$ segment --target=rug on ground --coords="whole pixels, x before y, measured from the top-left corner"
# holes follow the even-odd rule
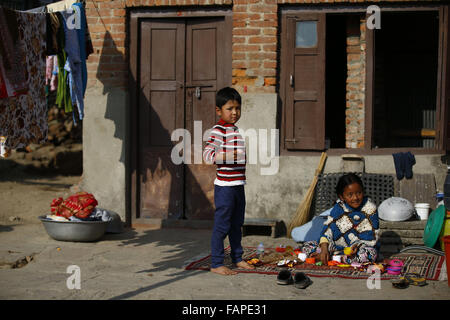
[[[396,258],[402,260],[404,263],[403,273],[408,273],[410,272],[418,274],[428,280],[438,280],[442,266],[445,261],[445,257],[433,254],[401,253],[390,257],[392,259]],[[302,263],[294,266],[291,271],[301,271],[310,276],[317,277],[335,277],[351,279],[366,279],[372,275],[364,271],[360,271],[352,267],[323,266],[319,266]],[[265,264],[257,267],[253,270],[248,270],[234,267],[229,256],[230,251],[230,247],[225,248],[225,256],[224,265],[237,271],[243,273],[277,274],[286,267],[279,267],[275,264]],[[210,270],[211,256],[207,255],[199,259],[188,264],[184,270]],[[256,248],[252,247],[244,247],[243,260],[248,260],[257,256]],[[383,280],[393,279],[399,277],[384,273],[379,277]],[[266,249],[267,252],[275,249]]]

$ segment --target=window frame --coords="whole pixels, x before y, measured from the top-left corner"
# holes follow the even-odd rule
[[[373,103],[374,85],[373,77],[374,61],[374,31],[366,28],[365,100],[364,148],[338,148],[322,150],[287,150],[285,142],[286,120],[286,94],[289,71],[288,61],[290,55],[286,31],[288,19],[301,14],[321,12],[326,14],[339,13],[343,14],[360,13],[367,13],[367,6],[358,5],[320,6],[309,5],[305,6],[280,6],[281,27],[280,36],[281,51],[280,56],[280,80],[279,91],[281,102],[280,137],[280,156],[315,155],[325,151],[330,155],[340,155],[349,153],[363,155],[381,155],[410,151],[416,154],[446,154],[446,148],[450,148],[450,137],[447,137],[447,113],[445,99],[450,99],[450,93],[445,90],[446,85],[445,80],[450,78],[450,74],[446,74],[447,67],[445,54],[450,55],[447,48],[448,42],[449,25],[448,16],[449,6],[437,4],[416,5],[412,4],[394,5],[378,5],[382,12],[435,11],[439,14],[439,26],[438,69],[436,100],[436,141],[435,148],[413,148],[409,147],[387,148],[374,148],[372,141],[374,109]]]

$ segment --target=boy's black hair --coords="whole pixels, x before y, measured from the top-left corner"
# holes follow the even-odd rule
[[[228,101],[233,100],[237,101],[240,106],[241,102],[241,97],[237,90],[233,88],[229,87],[224,87],[217,92],[216,97],[216,105],[218,108],[222,108],[222,106],[226,104]]]
[[[349,185],[354,183],[358,183],[364,191],[364,187],[361,178],[357,175],[353,173],[349,173],[340,177],[338,181],[335,189],[336,193],[338,196],[343,194],[345,187]]]

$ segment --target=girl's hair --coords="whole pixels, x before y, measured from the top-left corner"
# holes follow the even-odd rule
[[[357,175],[353,173],[349,173],[340,177],[337,184],[335,189],[336,193],[338,196],[343,194],[345,187],[349,185],[354,183],[358,183],[364,191],[364,187],[361,178]]]

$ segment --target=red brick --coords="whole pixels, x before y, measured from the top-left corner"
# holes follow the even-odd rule
[[[122,1],[104,1],[106,2],[102,2],[97,5],[98,9],[103,11],[103,9],[120,8],[124,8],[124,2]]]
[[[263,65],[265,69],[266,68],[269,69],[271,68],[276,69],[277,67],[277,62],[275,61],[265,61]]]
[[[264,36],[253,36],[249,37],[249,44],[256,43],[261,43],[265,44],[270,43],[276,43],[276,37]]]
[[[232,50],[235,51],[259,51],[260,47],[259,45],[248,45],[236,44],[235,46],[234,44]]]
[[[277,21],[250,21],[248,25],[250,26],[248,27],[276,27],[277,25]]]
[[[261,33],[261,29],[257,28],[252,29],[250,28],[234,28],[233,31],[233,35],[258,35]]]
[[[264,79],[264,86],[271,86],[276,85],[276,78],[274,77],[267,77],[265,78]]]
[[[114,17],[119,17],[126,16],[126,10],[124,9],[116,9],[112,10],[112,12]]]
[[[276,60],[277,56],[276,52],[272,53],[273,52],[249,52],[248,54],[248,58],[251,59],[263,59]]]
[[[246,37],[240,36],[233,36],[232,41],[234,43],[245,43],[246,41]]]
[[[111,17],[107,18],[104,18],[102,19],[103,23],[107,24],[125,24],[126,20],[125,17]]]
[[[249,11],[252,12],[261,12],[265,13],[266,12],[277,12],[277,5],[261,4],[251,4],[253,5],[249,5]]]
[[[261,19],[261,15],[258,13],[250,13],[252,14],[246,13],[233,13],[233,20],[257,20]]]

